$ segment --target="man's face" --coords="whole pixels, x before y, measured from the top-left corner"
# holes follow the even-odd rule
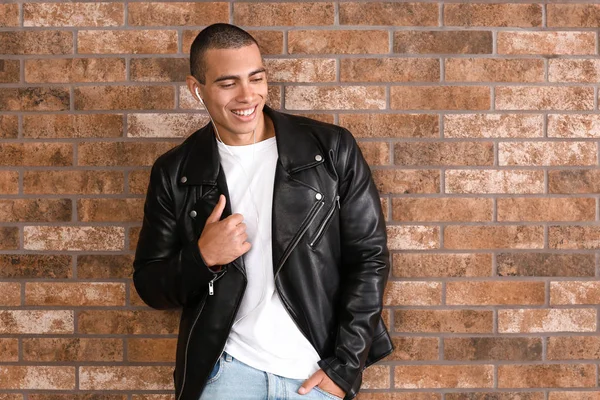
[[[265,70],[259,48],[253,44],[237,49],[213,49],[206,51],[204,58],[206,69],[204,85],[200,84],[200,92],[206,106],[219,130],[220,136],[226,136],[234,140],[242,139],[244,135],[251,133],[257,128],[261,130],[264,122],[263,115],[263,108],[265,104],[268,90]]]

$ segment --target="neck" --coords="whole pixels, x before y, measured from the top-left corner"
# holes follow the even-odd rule
[[[233,134],[222,128],[217,129],[218,134],[217,139],[220,139],[224,144],[232,146],[240,146],[253,144],[270,138],[276,135],[275,134],[273,124],[270,118],[263,113],[254,131],[242,134]]]

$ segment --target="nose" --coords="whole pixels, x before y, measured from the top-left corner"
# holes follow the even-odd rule
[[[239,89],[238,95],[236,99],[237,101],[242,102],[248,103],[252,101],[254,93],[253,92],[251,85],[247,82],[243,82],[239,86],[238,85]]]

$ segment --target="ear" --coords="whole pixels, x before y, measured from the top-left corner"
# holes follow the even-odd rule
[[[203,101],[201,95],[200,95],[202,91],[202,84],[198,82],[196,78],[192,76],[187,76],[186,80],[186,84],[189,90],[193,97],[199,100],[203,103]]]

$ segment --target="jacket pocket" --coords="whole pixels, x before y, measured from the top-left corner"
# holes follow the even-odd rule
[[[318,228],[316,233],[313,238],[309,243],[309,246],[314,249],[318,244],[324,235],[335,213],[335,210],[340,208],[339,201],[340,196],[338,194],[334,199],[333,203],[324,219]]]

